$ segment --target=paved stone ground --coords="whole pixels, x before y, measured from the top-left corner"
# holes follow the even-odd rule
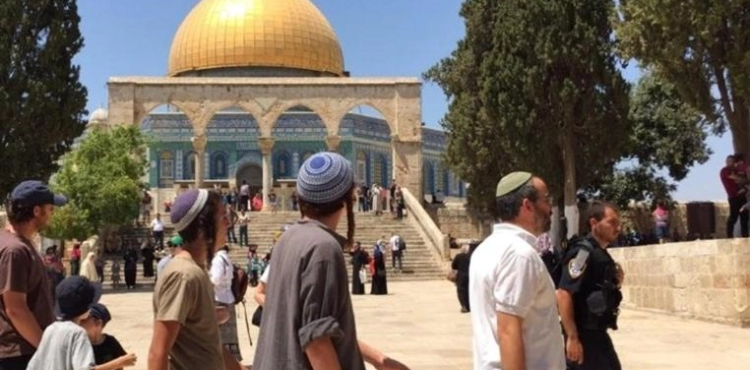
[[[445,281],[403,282],[389,284],[390,296],[353,296],[360,338],[407,364],[413,369],[446,370],[471,369],[471,326],[468,314],[460,314],[453,285]],[[625,369],[647,370],[694,369],[748,369],[750,362],[750,330],[716,324],[681,319],[665,315],[624,309],[620,322],[621,329],[611,334]],[[133,370],[145,369],[148,347],[150,342],[152,313],[150,292],[132,292],[128,293],[106,293],[102,300],[112,311],[113,319],[106,330],[117,337],[126,349],[139,355],[139,363]],[[251,363],[254,349],[248,343],[243,320],[239,317],[242,348],[246,363]],[[251,334],[255,340],[258,334],[256,328],[251,326]],[[255,302],[247,307],[250,314],[255,310]]]

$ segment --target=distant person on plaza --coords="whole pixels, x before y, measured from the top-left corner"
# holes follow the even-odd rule
[[[353,271],[352,276],[352,288],[351,295],[360,295],[365,294],[365,290],[364,286],[367,278],[370,274],[368,266],[369,266],[370,258],[367,252],[361,247],[361,244],[358,240],[354,245],[352,251],[350,252]]]
[[[79,275],[80,271],[81,257],[81,244],[77,242],[74,244],[70,254],[69,265],[70,263],[70,275],[72,276]]]
[[[497,211],[501,222],[495,225],[492,234],[477,247],[471,258],[469,280],[471,313],[473,332],[473,354],[475,370],[516,369],[562,370],[566,368],[562,336],[560,330],[554,284],[541,258],[535,248],[538,236],[550,230],[552,206],[548,189],[544,181],[528,172],[513,172],[503,177],[497,185],[496,194]]]
[[[112,261],[111,271],[111,275],[112,287],[114,290],[118,290],[120,286],[121,281],[120,270],[120,265],[119,261],[115,260]]]
[[[562,272],[557,293],[557,300],[566,340],[566,353],[569,370],[621,370],[621,365],[607,329],[617,329],[617,318],[622,297],[620,290],[624,277],[623,271],[606,250],[617,238],[620,232],[620,221],[616,207],[607,203],[595,201],[590,204],[588,214],[590,234],[584,238],[573,241],[563,257]]]
[[[44,265],[33,242],[37,233],[47,227],[54,212],[55,206],[64,206],[68,200],[63,196],[54,194],[47,185],[39,181],[24,181],[14,188],[6,199],[5,206],[8,221],[4,230],[0,231],[0,370],[24,370],[41,341],[43,330],[54,322],[53,305],[53,295]]]
[[[130,246],[124,253],[124,276],[126,285],[126,289],[131,290],[136,288],[136,282],[138,255],[136,251],[134,246]]]
[[[356,324],[348,287],[347,268],[343,253],[344,247],[354,245],[354,177],[349,161],[337,153],[323,152],[312,156],[305,161],[299,171],[297,185],[302,219],[284,233],[274,250],[274,265],[270,273],[268,283],[274,294],[266,296],[260,335],[253,370],[302,369],[332,369],[365,370],[364,360],[379,369],[408,369],[404,365],[390,359],[357,339]],[[340,236],[335,230],[344,214],[347,219],[347,238]]]
[[[471,256],[469,252],[469,246],[468,244],[461,247],[461,252],[455,256],[451,264],[451,268],[455,273],[456,278],[455,282],[458,300],[461,307],[460,313],[466,313],[470,312],[469,291],[469,273]]]
[[[747,193],[745,189],[747,179],[737,172],[738,165],[735,156],[731,155],[726,158],[725,167],[720,170],[720,179],[727,194],[729,206],[729,215],[727,219],[726,230],[726,234],[728,238],[733,238],[735,225],[739,219],[742,237],[748,237],[749,233],[749,226],[748,222],[750,218],[747,210],[742,210],[743,206],[747,201]]]
[[[227,217],[229,221],[229,225],[227,231],[227,242],[236,243],[238,242],[235,232],[235,226],[237,223],[239,218],[237,213],[230,204],[226,206]]]
[[[152,235],[154,239],[156,245],[160,250],[164,248],[164,226],[163,222],[159,213],[156,213],[155,217],[151,223],[152,231]]]
[[[227,322],[223,323],[219,326],[222,345],[239,361],[243,360],[240,352],[236,316],[235,297],[232,290],[232,281],[234,274],[233,264],[228,254],[229,250],[229,246],[225,245],[216,252],[211,261],[209,274],[214,290],[214,299],[217,305],[226,308],[229,314],[229,318]]]
[[[669,212],[663,201],[659,201],[661,202],[657,202],[656,208],[652,214],[656,232],[656,236],[660,244],[666,243],[667,238],[669,238]]]
[[[65,275],[65,270],[62,261],[57,253],[57,247],[58,246],[54,245],[47,248],[44,255],[43,259],[43,263],[46,269],[48,279],[50,283],[50,290],[54,293],[56,286],[64,279]]]
[[[182,193],[175,199],[170,216],[175,229],[184,241],[182,248],[165,267],[155,286],[153,297],[154,319],[153,334],[148,357],[148,370],[243,369],[232,355],[222,347],[217,318],[223,310],[215,308],[213,287],[206,268],[217,250],[225,244],[228,224],[225,207],[222,203],[220,194],[203,189],[191,189]]]
[[[97,257],[95,252],[89,252],[83,262],[81,266],[81,272],[80,276],[84,277],[90,281],[95,288],[96,293],[93,302],[97,302],[101,296],[103,287],[99,280],[99,276],[96,270],[95,263]]]
[[[239,224],[239,242],[240,246],[249,247],[248,232],[248,226],[250,222],[250,214],[245,210],[241,210],[236,222]]]
[[[104,273],[104,269],[106,261],[105,260],[103,256],[104,255],[98,255],[95,259],[94,266],[95,264],[95,270],[99,278],[99,283],[103,284],[105,279]]]
[[[111,317],[109,310],[103,304],[95,303],[90,307],[88,319],[83,320],[82,325],[86,331],[93,349],[95,362],[99,369],[120,369],[135,365],[137,358],[135,354],[128,354],[115,337],[104,333],[103,330],[110,321]]]
[[[263,208],[263,197],[261,193],[256,193],[251,202],[252,210],[255,211],[261,211]]]
[[[27,370],[63,370],[102,369],[95,365],[95,358],[92,346],[86,331],[81,325],[82,321],[88,318],[90,306],[94,303],[95,289],[91,282],[83,276],[71,276],[61,281],[56,290],[56,297],[55,314],[58,320],[50,325],[45,329],[39,347],[29,362]]]
[[[240,189],[240,196],[239,198],[240,210],[248,210],[248,206],[250,198],[249,199],[250,193],[250,188],[246,180],[243,180]]]
[[[377,242],[373,248],[372,259],[370,263],[370,273],[372,278],[370,294],[373,295],[388,295],[388,290],[387,285],[386,256],[385,242],[382,239]]]

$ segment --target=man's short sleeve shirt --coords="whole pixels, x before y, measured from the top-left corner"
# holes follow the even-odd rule
[[[527,369],[542,370],[565,370],[565,364],[562,336],[560,330],[554,285],[544,263],[535,250],[536,238],[520,227],[506,223],[495,225],[493,233],[475,250],[471,257],[469,279],[471,314],[473,330],[474,370],[489,370],[500,369],[501,362],[497,332],[497,318],[499,312],[523,318],[523,335]]]
[[[51,288],[42,259],[30,242],[23,240],[11,232],[3,230],[0,233],[0,295],[10,292],[25,293],[29,308],[40,327],[44,329],[55,321]],[[33,354],[35,350],[12,326],[6,314],[3,300],[0,298],[0,358],[14,357]]]

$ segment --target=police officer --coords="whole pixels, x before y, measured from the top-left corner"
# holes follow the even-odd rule
[[[617,330],[617,318],[621,296],[620,287],[624,277],[623,271],[605,249],[618,238],[620,231],[620,222],[618,212],[615,206],[604,202],[595,201],[590,205],[587,217],[591,231],[586,237],[572,241],[563,258],[562,273],[557,292],[557,300],[565,336],[565,349],[569,370],[620,370],[621,366],[607,329]]]

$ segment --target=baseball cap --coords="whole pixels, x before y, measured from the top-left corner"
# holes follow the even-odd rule
[[[53,193],[47,184],[37,180],[27,180],[22,182],[14,188],[10,195],[10,200],[21,205],[21,206],[30,207],[51,204],[58,206],[64,206],[67,202],[67,198],[62,195]]]
[[[61,281],[56,288],[56,297],[55,314],[59,319],[66,320],[70,320],[86,313],[94,302],[96,291],[94,286],[87,278],[80,276],[70,276]]]

